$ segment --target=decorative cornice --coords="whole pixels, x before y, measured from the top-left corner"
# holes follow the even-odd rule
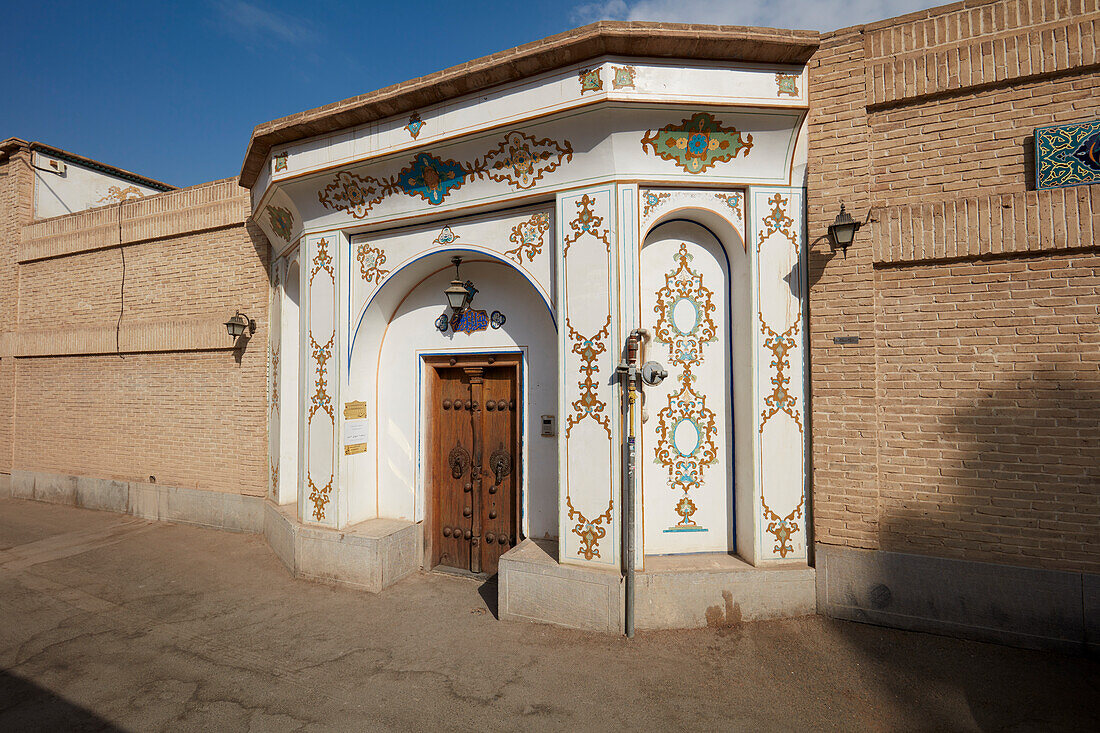
[[[252,188],[273,146],[356,126],[391,116],[406,114],[433,104],[606,55],[637,57],[696,59],[768,63],[801,64],[809,60],[819,45],[818,32],[747,27],[636,22],[601,21],[356,97],[258,125],[249,142],[239,179],[242,186]]]

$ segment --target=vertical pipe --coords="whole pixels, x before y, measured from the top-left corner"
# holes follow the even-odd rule
[[[624,620],[625,633],[628,638],[633,638],[635,631],[635,528],[634,517],[636,450],[634,430],[634,410],[636,398],[639,331],[633,330],[628,337],[626,347],[625,362],[619,370],[626,378],[627,422],[627,439],[624,446],[624,457],[625,469],[622,483],[623,544],[625,579]]]

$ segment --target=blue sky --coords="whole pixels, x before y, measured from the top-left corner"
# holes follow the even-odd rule
[[[453,0],[449,2],[328,2],[305,3],[226,0],[111,2],[9,2],[2,6],[8,33],[0,47],[0,61],[8,73],[0,115],[0,139],[12,136],[46,143],[179,186],[237,175],[251,129],[259,123],[366,92],[601,19],[640,19],[826,29],[884,18],[937,4],[920,0],[646,0],[532,0],[516,3]]]

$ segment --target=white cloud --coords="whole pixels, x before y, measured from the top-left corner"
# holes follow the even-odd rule
[[[602,0],[574,6],[570,19],[579,25],[601,20],[627,20],[739,25],[827,31],[853,25],[877,21],[942,4],[945,0],[759,0],[752,2],[745,0]]]
[[[213,5],[216,12],[219,27],[249,43],[263,42],[277,44],[306,45],[317,40],[320,36],[313,23],[306,18],[262,7],[244,0],[214,0]]]

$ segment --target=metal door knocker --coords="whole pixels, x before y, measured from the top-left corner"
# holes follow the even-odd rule
[[[471,462],[471,457],[469,452],[460,444],[456,443],[455,447],[451,451],[448,458],[448,464],[451,470],[453,478],[458,479],[462,477],[469,469]]]
[[[496,484],[501,484],[506,476],[510,475],[512,468],[512,459],[509,453],[505,450],[502,441],[500,445],[491,455],[489,461],[489,466],[493,473],[495,478]]]

